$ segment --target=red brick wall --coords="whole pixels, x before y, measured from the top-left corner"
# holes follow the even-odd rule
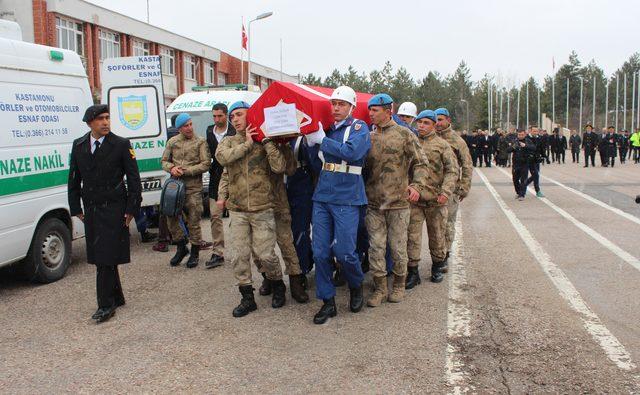
[[[204,72],[205,66],[204,59],[200,57],[196,57],[198,63],[197,64],[197,71],[196,76],[198,86],[199,85],[204,85]]]
[[[184,93],[184,79],[183,64],[184,60],[182,51],[175,50],[175,55],[176,53],[175,60],[176,64],[175,65],[176,70],[177,86],[177,90],[178,94]]]
[[[97,85],[95,71],[95,60],[93,55],[94,51],[93,30],[91,25],[87,23],[84,24],[85,47],[84,49],[87,61],[87,73],[89,81],[90,86],[93,92],[94,87]]]
[[[42,45],[46,45],[47,41],[47,25],[46,27],[47,19],[46,4],[46,0],[33,0],[32,3],[33,18],[34,28],[34,42]]]
[[[217,71],[227,74],[227,83],[231,84],[234,83],[241,83],[241,68],[240,70],[241,63],[239,59],[230,55],[226,53],[222,52],[221,54],[220,61],[218,64]],[[247,69],[248,65],[246,61],[244,61],[244,84],[247,80]],[[216,82],[217,80],[217,72],[216,73]]]

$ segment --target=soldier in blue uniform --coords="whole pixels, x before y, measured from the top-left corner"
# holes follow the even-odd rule
[[[297,163],[297,170],[295,174],[286,178],[286,186],[292,221],[291,225],[295,249],[299,260],[301,270],[303,275],[303,285],[307,290],[307,281],[306,276],[311,270],[313,266],[313,255],[311,245],[311,224],[313,203],[312,198],[314,190],[314,176],[310,162],[307,148],[303,141],[303,136],[297,138],[290,141]]]
[[[325,303],[314,317],[314,323],[321,324],[337,314],[334,297],[336,292],[331,277],[334,269],[333,256],[338,262],[350,289],[350,309],[353,313],[360,311],[363,305],[363,293],[362,284],[364,276],[362,271],[360,258],[356,251],[357,231],[361,206],[368,204],[362,174],[362,167],[370,146],[370,138],[369,129],[365,122],[353,118],[351,114],[356,105],[356,95],[352,88],[343,86],[335,89],[330,98],[334,123],[325,134],[321,124],[319,130],[306,136],[306,143],[309,148],[309,157],[315,167],[321,169],[313,198],[313,229],[312,246],[316,280],[316,296]]]

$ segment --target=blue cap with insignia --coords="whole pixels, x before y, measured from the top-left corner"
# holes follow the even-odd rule
[[[450,117],[450,115],[449,111],[445,108],[439,108],[435,110],[435,114],[436,116],[441,115],[443,115],[447,117]]]
[[[393,99],[388,94],[380,93],[382,94],[377,94],[372,97],[368,102],[368,108],[372,107],[373,106],[380,106],[389,105],[393,103]]]
[[[234,111],[238,109],[248,109],[250,108],[250,104],[244,101],[236,101],[229,107],[229,111],[228,112],[230,116],[233,112]]]
[[[416,118],[416,121],[425,118],[427,118],[433,121],[433,122],[437,122],[437,116],[435,111],[426,109],[428,110],[424,110],[419,113]]]
[[[191,116],[189,114],[185,113],[180,113],[177,117],[175,121],[175,126],[178,130],[179,129],[183,126],[190,120],[191,120]]]

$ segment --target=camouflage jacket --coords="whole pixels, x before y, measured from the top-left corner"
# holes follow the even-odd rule
[[[190,139],[186,138],[181,133],[168,140],[161,161],[163,171],[170,172],[173,167],[178,166],[184,168],[184,174],[180,178],[185,184],[188,192],[202,191],[202,174],[208,171],[211,163],[211,158],[208,146],[206,140],[195,135]]]
[[[455,191],[455,194],[463,198],[467,196],[470,190],[473,168],[472,159],[468,147],[463,139],[454,132],[450,126],[448,128],[440,132],[438,132],[439,136],[449,143],[457,159],[460,173]]]
[[[391,120],[385,125],[377,128],[371,132],[371,148],[366,159],[365,178],[366,182],[365,186],[369,207],[382,210],[408,208],[407,187],[411,186],[425,196],[427,200],[435,199],[436,195],[435,191],[427,182],[428,178],[427,157],[421,148],[417,138],[410,130]]]
[[[282,174],[285,170],[285,160],[283,154],[276,146],[274,142],[270,141],[263,145],[252,141],[246,142],[245,133],[238,131],[236,135],[227,137],[222,140],[215,153],[215,157],[224,168],[227,173],[226,187],[228,191],[226,206],[230,211],[251,212],[261,211],[274,207],[274,193],[271,178],[271,173]]]
[[[429,176],[428,183],[440,194],[446,195],[449,199],[455,190],[459,174],[459,169],[456,158],[451,147],[445,140],[438,136],[436,132],[434,131],[424,136],[417,136],[420,144],[428,159]],[[421,206],[434,205],[438,204],[435,200],[427,201],[421,198],[417,205]]]

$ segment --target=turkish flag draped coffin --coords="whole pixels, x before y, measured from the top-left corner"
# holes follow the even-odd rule
[[[265,127],[265,109],[284,104],[294,104],[296,113],[299,132],[303,134],[308,134],[318,130],[318,123],[321,122],[325,131],[333,122],[330,97],[334,89],[286,82],[274,82],[269,87],[250,108],[247,113],[247,120],[249,124],[258,128],[256,141],[261,141],[268,134]],[[368,101],[373,95],[357,92],[357,105],[352,115],[356,118],[363,120],[368,124],[370,123],[367,106]],[[297,134],[297,130],[285,135],[268,135],[273,138],[291,138]]]

